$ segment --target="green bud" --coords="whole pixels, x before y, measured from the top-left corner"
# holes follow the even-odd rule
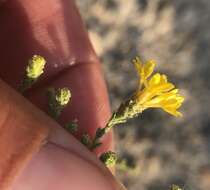
[[[37,55],[34,55],[29,61],[29,62],[26,68],[25,75],[19,87],[19,91],[22,93],[24,93],[27,89],[31,88],[31,87],[38,79],[44,71],[44,68],[46,64],[46,60],[41,56]]]
[[[67,88],[63,88],[56,90],[53,88],[49,88],[47,92],[48,104],[49,114],[55,119],[57,119],[60,115],[64,108],[66,107],[70,100],[71,96],[70,90]]]
[[[29,63],[27,67],[26,68],[26,74],[27,78],[31,79],[35,79],[39,78],[42,73],[44,72],[44,68],[46,63],[46,61],[43,57],[38,55],[34,55],[32,58],[32,59],[29,60]]]
[[[57,90],[55,98],[59,105],[63,106],[67,105],[70,100],[71,96],[70,90],[67,88],[61,88],[63,89],[59,89]]]
[[[116,153],[111,151],[109,151],[104,153],[100,156],[99,160],[100,159],[107,167],[111,167],[115,166],[116,163],[118,159]]]
[[[71,133],[72,134],[73,134],[78,131],[78,123],[77,122],[79,121],[75,120],[71,122],[66,124],[65,129]]]
[[[87,147],[89,148],[91,144],[91,140],[89,135],[86,133],[82,135],[81,139],[81,143]]]
[[[183,189],[178,186],[173,184],[171,187],[171,190],[181,190]]]

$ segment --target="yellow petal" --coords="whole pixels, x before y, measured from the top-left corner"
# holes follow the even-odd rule
[[[167,93],[173,94],[177,94],[178,93],[178,89],[174,89],[169,92]]]
[[[142,65],[138,63],[134,63],[136,69],[139,75],[140,75],[140,74],[142,71],[143,66]]]
[[[173,90],[165,92],[161,92],[159,95],[161,96],[166,100],[173,98],[178,98],[179,100],[179,96],[177,95],[178,89],[173,89]]]
[[[142,65],[141,61],[139,57],[137,57],[131,61],[133,62],[133,63],[138,74],[140,79],[139,80],[139,81],[140,87],[141,85],[145,80],[144,74],[143,63]]]
[[[164,103],[165,105],[172,106],[176,105],[178,102],[177,100],[173,98],[173,99],[166,100]]]
[[[184,97],[183,97],[179,95],[179,96],[176,97],[177,100],[182,103],[183,101],[184,103]]]
[[[149,82],[149,85],[152,86],[161,84],[165,84],[168,83],[167,80],[167,76],[166,75],[162,75],[159,73],[157,73],[153,75]],[[169,84],[171,84],[170,82]]]
[[[137,57],[131,61],[133,62],[133,63],[138,73],[141,73],[143,68],[143,65],[139,57]]]
[[[167,76],[165,75],[161,75],[161,77],[160,82],[163,83],[167,83]]]
[[[174,109],[168,108],[163,108],[164,110],[165,111],[170,114],[176,117],[181,117],[182,115],[182,113]]]
[[[144,66],[144,73],[146,80],[153,72],[156,64],[155,61],[151,60],[147,62],[146,62]]]
[[[154,92],[155,90],[157,95],[165,92],[169,92],[171,90],[175,87],[172,83],[164,83],[166,84],[162,84],[151,86],[151,87],[153,90]]]
[[[160,83],[160,80],[161,76],[158,72],[157,74],[153,75],[149,82],[149,86],[151,86],[151,87]]]
[[[154,98],[144,103],[144,106],[147,107],[152,107],[150,108],[155,107],[162,107],[161,103],[162,99],[158,97],[156,98]]]

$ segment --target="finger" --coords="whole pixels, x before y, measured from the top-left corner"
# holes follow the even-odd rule
[[[16,0],[12,1],[7,1],[0,5],[0,18],[1,28],[0,35],[1,71],[1,75],[14,87],[20,84],[22,77],[23,69],[31,56],[35,54],[42,54],[48,61],[46,72],[43,78],[48,80],[70,66],[80,63],[89,62],[97,59],[91,45],[78,12],[72,0],[68,1],[62,0],[56,0],[52,1],[48,0],[44,1],[40,0],[33,1],[25,0]]]
[[[88,37],[73,1],[55,0],[57,1],[40,1],[19,0],[15,1],[8,1],[0,6],[0,23],[3,28],[0,33],[0,39],[1,65],[0,74],[2,78],[15,88],[21,81],[24,66],[28,58],[35,54],[42,54],[48,61],[47,67],[44,75],[42,79],[35,88],[30,91],[27,96],[32,102],[43,110],[47,111],[45,91],[47,87],[51,86],[56,87],[69,87],[72,92],[72,100],[71,104],[65,111],[61,118],[60,123],[65,123],[76,118],[79,122],[79,125],[82,129],[80,133],[87,132],[93,136],[96,128],[104,126],[110,115],[109,105],[106,90],[99,63],[90,43]],[[112,148],[112,135],[110,134],[105,139],[105,146],[101,147],[100,152]]]
[[[68,152],[52,144],[49,144],[44,147],[41,150],[30,162],[22,173],[17,179],[13,186],[13,190],[28,190],[30,186],[30,190],[44,190],[48,189],[52,190],[63,189],[61,190],[78,189],[82,189],[101,190],[119,190],[122,188],[116,182],[111,175],[97,167],[87,160],[76,155],[74,153]]]
[[[68,189],[72,187],[74,189],[84,189],[84,185],[93,189],[120,189],[119,185],[108,170],[89,152],[71,136],[68,134],[69,147],[68,149],[55,144],[49,143],[45,144],[37,153],[33,155],[32,160],[28,161],[29,156],[24,153],[29,153],[31,149],[38,149],[29,145],[34,141],[33,138],[29,139],[34,135],[29,132],[25,133],[26,128],[30,127],[33,130],[38,128],[43,128],[47,125],[52,131],[56,128],[58,129],[57,124],[43,113],[41,112],[19,95],[0,81],[0,104],[2,109],[0,111],[0,127],[1,129],[0,134],[1,140],[6,136],[4,132],[11,134],[14,139],[18,139],[20,141],[16,142],[10,138],[5,139],[7,142],[4,147],[0,146],[0,153],[4,148],[4,157],[1,158],[0,165],[0,174],[2,174],[2,168],[4,176],[0,175],[0,182],[3,176],[4,181],[8,174],[3,171],[9,171],[11,167],[14,176],[16,177],[11,179],[9,185],[13,185],[12,189],[16,190],[37,189],[41,190],[50,189]],[[17,151],[14,147],[19,147],[20,143],[22,147],[26,147],[26,149]],[[19,138],[23,132],[28,135],[20,139]],[[9,165],[5,168],[3,164],[4,159]],[[24,161],[17,162],[20,157]],[[16,151],[12,153],[10,151],[11,148]],[[64,140],[67,136],[63,136]],[[21,152],[26,156],[22,156]],[[22,167],[18,167],[20,163]]]

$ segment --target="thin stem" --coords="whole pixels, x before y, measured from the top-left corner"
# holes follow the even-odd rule
[[[96,148],[100,146],[102,144],[100,140],[101,140],[103,136],[109,132],[111,128],[112,128],[116,125],[113,125],[112,120],[111,118],[110,120],[106,125],[104,128],[98,128],[96,132],[95,136],[92,142],[92,146],[91,144],[90,149],[92,151]]]

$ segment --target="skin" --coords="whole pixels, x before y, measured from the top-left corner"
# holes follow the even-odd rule
[[[0,24],[1,28],[0,33],[0,78],[16,90],[21,81],[23,74],[23,69],[29,58],[35,54],[39,54],[45,57],[48,63],[44,75],[36,85],[25,94],[25,97],[40,109],[46,112],[47,110],[45,92],[49,86],[58,87],[67,87],[71,89],[72,95],[71,103],[65,110],[58,122],[62,125],[63,124],[76,118],[79,122],[80,130],[76,137],[80,137],[83,132],[87,132],[93,136],[96,129],[104,126],[110,116],[110,111],[107,93],[98,58],[93,49],[76,7],[73,0],[33,0],[10,0],[6,1],[0,1]],[[34,125],[42,123],[49,125],[51,132],[49,142],[45,145],[40,150],[27,165],[18,177],[11,188],[13,190],[45,190],[70,189],[79,190],[88,189],[95,190],[124,189],[98,159],[83,146],[72,136],[67,133],[61,126],[52,124],[44,113],[39,113],[40,119],[32,121]],[[25,99],[21,98],[21,109],[14,104],[10,103],[11,110],[10,115],[14,112],[23,113],[34,109],[33,114],[40,111],[30,107]],[[95,151],[96,155],[102,152],[113,149],[113,138],[111,132],[103,138],[103,145]],[[18,117],[15,122],[21,125],[28,122],[27,114],[23,114],[23,118],[20,122]],[[7,92],[9,88],[4,88],[4,83],[1,83],[0,99],[4,98],[5,94],[2,89]],[[18,98],[18,94],[12,93],[13,102]],[[9,104],[9,100],[7,99],[1,102],[3,106]],[[7,115],[6,109],[1,109],[1,115]],[[0,123],[2,123],[2,117],[0,117]]]

